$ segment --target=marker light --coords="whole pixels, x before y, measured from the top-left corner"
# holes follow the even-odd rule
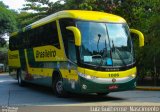
[[[87,74],[78,73],[78,75],[82,77],[88,79],[92,79],[90,80],[97,78],[95,76],[85,75]]]

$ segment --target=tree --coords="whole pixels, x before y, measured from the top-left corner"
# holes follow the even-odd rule
[[[114,0],[101,0],[103,1],[97,0],[64,0],[64,4],[61,3],[61,0],[57,0],[59,1],[53,3],[48,0],[26,0],[27,3],[24,6],[23,11],[27,11],[30,10],[34,12],[32,13],[21,12],[19,18],[18,18],[22,24],[22,26],[24,26],[33,22],[41,18],[45,17],[58,11],[65,10],[75,10],[79,9],[86,10],[94,10],[106,12],[112,12],[116,5],[114,5],[118,2],[111,2]]]
[[[17,22],[19,23],[18,26],[19,29],[21,29],[26,26],[29,25],[29,24],[34,22],[37,18],[37,14],[27,12],[23,11],[19,13],[16,18],[17,18]]]
[[[117,1],[109,0],[65,0],[65,4],[63,5],[65,5],[65,9],[74,9],[89,10],[100,11],[105,12],[112,13],[113,10],[115,10],[113,9],[117,7],[115,6],[119,4],[118,3]]]
[[[160,16],[155,16],[157,17],[154,17],[149,28],[148,35],[148,39],[149,41],[147,47],[148,45],[148,55],[147,55],[151,62],[150,65],[151,63],[151,68],[153,72],[152,73],[154,74],[151,74],[154,81],[155,86],[158,81],[158,77],[160,76],[160,64],[159,66],[160,60],[160,51],[159,47],[160,43],[160,24],[156,24],[160,22]]]
[[[71,9],[74,10],[80,9],[79,5],[85,2],[87,0],[64,0],[65,4],[64,5],[64,9],[71,10]]]
[[[2,3],[4,2],[0,2],[0,13],[1,11],[0,16],[0,47],[5,45],[6,42],[5,42],[4,38],[2,38],[5,33],[10,33],[16,30],[17,30],[17,26],[16,28],[17,24],[15,18],[15,12],[11,10],[9,10],[7,6]]]
[[[58,11],[63,10],[64,7],[63,6],[60,2],[61,1],[53,2],[55,3],[48,1],[50,0],[26,0],[27,3],[24,6],[24,8],[22,8],[22,12],[19,15],[18,19],[21,24],[21,27],[23,27],[33,22],[49,15]],[[33,13],[25,12],[27,11],[31,11]]]

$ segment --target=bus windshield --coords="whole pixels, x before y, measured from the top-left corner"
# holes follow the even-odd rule
[[[98,22],[82,21],[77,21],[76,24],[79,29],[81,33],[82,39],[82,44],[80,48],[80,59],[81,63],[88,64],[88,65],[105,66],[120,66],[120,67],[129,65],[133,63],[135,59],[134,58],[133,47],[129,31],[127,24],[123,23],[102,23]]]

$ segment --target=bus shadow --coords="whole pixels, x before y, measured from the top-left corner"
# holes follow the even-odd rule
[[[16,83],[13,83],[15,86],[19,86],[20,88],[27,89],[30,91],[34,92],[34,93],[42,93],[42,94],[50,95],[50,96],[53,96],[53,92],[51,88],[44,86],[43,85],[33,84],[33,83],[26,83],[23,86],[20,86],[18,84],[17,82]],[[27,90],[26,91],[27,91]]]
[[[127,99],[112,96],[112,93],[109,94],[105,96],[99,96],[95,94],[80,94],[70,93],[67,97],[63,98],[57,98],[54,94],[51,88],[44,86],[41,85],[40,87],[40,85],[27,83],[27,85],[23,88],[29,89],[29,90],[37,93],[37,92],[48,96],[48,97],[52,99],[53,97],[53,99],[55,98],[61,100],[72,102],[77,103],[84,103],[95,102],[114,101],[122,101]],[[50,104],[54,103],[54,99],[53,102],[47,102]]]
[[[105,102],[110,101],[122,101],[126,99],[124,99],[112,96],[111,97],[111,92],[110,94],[103,96],[98,96],[95,94],[74,94],[71,96],[69,97],[73,99],[72,100],[78,101],[81,102],[88,102],[86,103],[93,102],[102,102],[107,101]]]

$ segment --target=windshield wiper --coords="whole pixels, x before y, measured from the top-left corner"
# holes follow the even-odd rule
[[[118,51],[115,53],[117,53],[123,64],[125,67],[127,65],[123,59],[123,58],[118,48],[117,49],[114,45],[113,39],[112,41],[112,46],[114,50],[114,51]]]

